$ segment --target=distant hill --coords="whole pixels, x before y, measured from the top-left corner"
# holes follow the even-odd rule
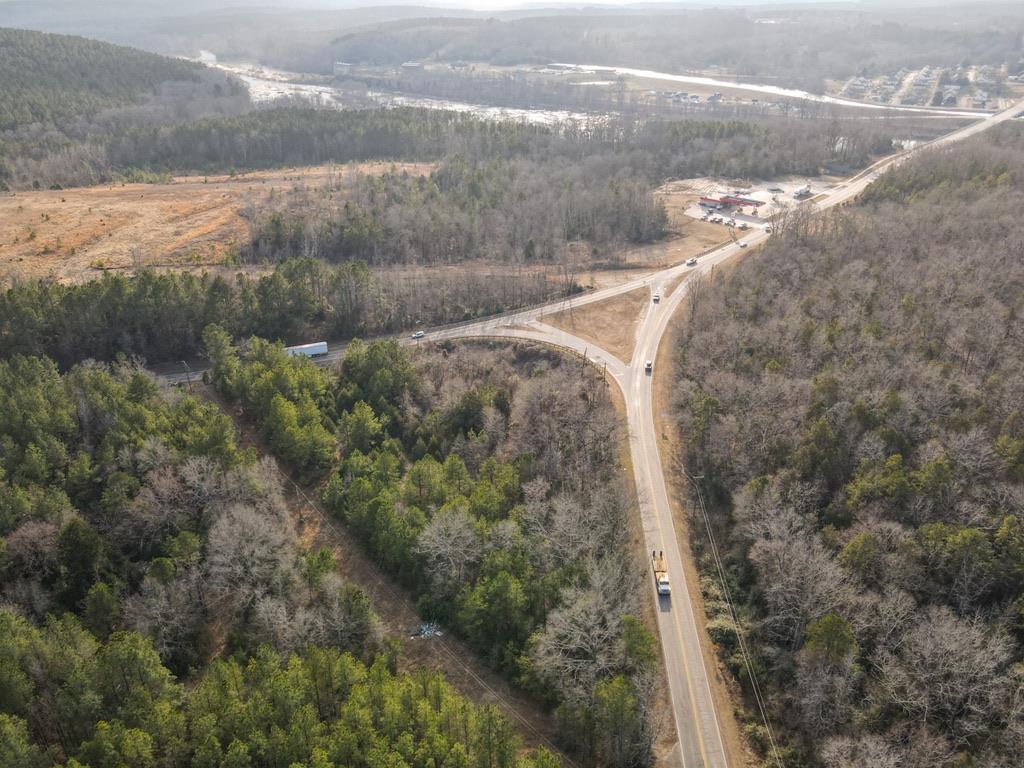
[[[1024,14],[1008,6],[972,6],[972,14],[957,14],[948,9],[922,15],[912,9],[847,10],[816,7],[757,9],[728,8],[645,11],[630,9],[584,9],[573,13],[538,10],[531,16],[500,15],[492,18],[460,19],[428,18],[382,23],[338,34],[322,51],[312,44],[290,51],[291,58],[280,57],[278,65],[300,64],[309,71],[329,71],[331,61],[389,65],[407,60],[487,62],[499,65],[562,62],[644,67],[673,71],[717,68],[737,75],[820,91],[826,78],[895,73],[905,67],[955,66],[963,62],[1015,66],[1020,56],[1020,41],[1024,28]]]
[[[91,114],[105,108],[130,104],[149,94],[159,85],[168,81],[200,81],[204,68],[195,64],[83,38],[22,30],[0,28],[0,131],[34,123],[55,125],[72,117]]]
[[[0,22],[5,26],[84,36],[164,54],[194,56],[202,49],[213,51],[222,58],[257,60],[298,54],[307,50],[318,50],[338,35],[356,28],[401,19],[446,16],[476,16],[472,11],[408,5],[378,5],[362,0],[347,4],[302,0],[292,3],[275,0],[180,0],[172,4],[155,0],[21,0],[7,2],[0,0]]]
[[[101,170],[104,144],[110,137],[138,127],[186,122],[201,118],[240,114],[252,108],[247,90],[241,82],[224,73],[190,62],[78,37],[0,27],[0,188],[76,183],[93,183],[106,178]]]

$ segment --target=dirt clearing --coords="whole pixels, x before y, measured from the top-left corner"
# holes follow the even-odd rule
[[[642,318],[643,311],[652,300],[652,291],[648,285],[607,300],[585,305],[577,309],[570,309],[541,317],[544,323],[569,332],[581,338],[594,343],[627,363],[631,360],[635,344],[637,327]]]
[[[185,176],[164,184],[133,184],[7,193],[0,196],[0,281],[41,278],[76,283],[93,278],[108,269],[128,270],[143,267],[191,268],[222,264],[247,234],[246,208],[277,192],[302,186],[320,186],[345,182],[356,174],[379,174],[393,169],[418,174],[431,172],[433,164],[364,163],[341,166],[322,166],[249,173],[232,176]]]

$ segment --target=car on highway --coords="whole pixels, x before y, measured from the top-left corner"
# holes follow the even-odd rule
[[[645,372],[649,374],[652,373],[653,367],[653,363],[650,359],[645,362]]]
[[[744,241],[739,241],[738,244],[740,248],[746,248],[748,244]]]
[[[419,339],[424,338],[425,334],[423,331],[415,331],[411,336],[412,339]]]
[[[694,257],[692,257],[686,261],[686,266],[693,267],[697,265],[697,259]]]
[[[661,298],[659,293],[654,293],[652,299],[653,303],[660,303],[660,298]]]

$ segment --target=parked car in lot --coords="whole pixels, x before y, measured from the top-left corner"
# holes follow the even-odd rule
[[[686,266],[692,267],[697,265],[697,259],[694,257],[692,257],[686,261]]]

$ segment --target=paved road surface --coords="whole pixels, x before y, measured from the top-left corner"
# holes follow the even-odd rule
[[[705,275],[742,251],[734,242],[701,256],[697,267],[675,266],[615,286],[487,320],[429,332],[423,341],[481,337],[502,337],[532,340],[573,350],[604,369],[622,390],[626,404],[631,454],[647,549],[665,552],[673,587],[671,597],[658,596],[651,577],[650,592],[657,605],[658,625],[678,740],[674,762],[686,768],[723,768],[728,765],[700,642],[702,630],[697,623],[686,582],[658,446],[658,434],[652,394],[652,376],[644,371],[644,361],[655,359],[671,317],[686,297],[694,276]],[[631,361],[623,361],[592,343],[540,322],[543,316],[611,298],[647,285],[653,291],[682,275],[687,277],[659,303],[646,306]],[[971,136],[1012,118],[1024,108],[1023,101],[1014,108],[1001,112],[920,147],[885,159],[837,186],[816,204],[819,210],[838,205],[857,196],[884,171],[928,146],[942,146]],[[761,229],[743,236],[748,245],[756,245],[770,236]],[[343,349],[336,348],[318,362],[331,363],[340,358]],[[176,383],[185,381],[185,372],[162,378]]]

